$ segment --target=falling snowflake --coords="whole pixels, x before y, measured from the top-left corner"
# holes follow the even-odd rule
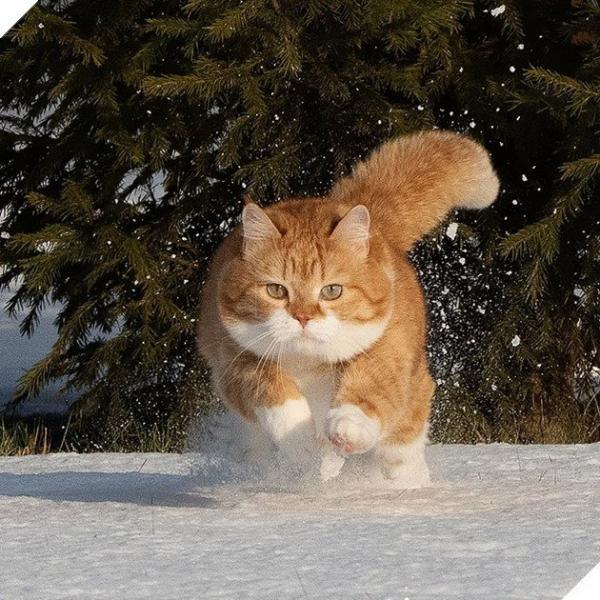
[[[514,347],[516,347],[520,345],[521,340],[519,336],[517,335],[515,335],[511,341],[511,345]]]
[[[452,240],[454,240],[456,236],[458,228],[458,223],[454,222],[450,223],[446,231],[446,235]]]
[[[491,8],[490,14],[494,17],[496,17],[505,12],[506,8],[504,4],[492,9]]]

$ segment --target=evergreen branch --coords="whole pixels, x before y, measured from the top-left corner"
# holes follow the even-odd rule
[[[146,77],[143,81],[143,88],[146,93],[152,96],[160,96],[164,97],[173,96],[190,96],[210,100],[215,98],[219,92],[232,85],[228,78],[214,79],[195,74],[152,76]]]
[[[23,21],[14,34],[14,39],[20,46],[25,48],[33,46],[40,38],[46,41],[57,42],[60,46],[69,48],[73,53],[81,58],[83,63],[87,65],[92,64],[99,68],[106,60],[106,56],[103,50],[94,43],[79,36],[76,31],[76,24],[61,17],[55,13],[43,10],[35,5],[27,14]],[[40,22],[44,27],[39,27]]]
[[[440,0],[436,3],[432,3],[431,7],[426,3],[421,4],[415,2],[415,8],[420,7],[420,12],[416,15],[415,24],[422,34],[427,37],[435,35],[439,35],[440,30],[445,30],[449,33],[454,34],[459,32],[462,28],[462,24],[460,20],[460,15],[473,11],[473,0],[453,0],[449,1]]]
[[[52,224],[44,227],[37,232],[29,233],[20,233],[13,236],[7,241],[7,247],[17,253],[41,251],[45,248],[47,249],[55,247],[60,244],[64,244],[68,245],[76,240],[77,234],[75,230],[68,226],[63,224]]]
[[[250,114],[244,114],[231,121],[220,145],[217,159],[220,167],[227,168],[239,162],[244,136],[250,133],[250,124],[253,118]]]
[[[22,375],[18,382],[13,401],[18,403],[21,399],[34,397],[40,393],[45,386],[53,380],[61,377],[66,372],[67,364],[61,346],[57,342],[46,356],[37,362]]]
[[[294,75],[300,72],[302,65],[301,53],[300,52],[297,41],[297,36],[295,33],[288,29],[287,33],[282,37],[280,47],[277,53],[277,57],[282,73],[287,76]]]
[[[182,75],[151,76],[144,79],[143,86],[147,93],[154,96],[171,96],[184,95],[206,99],[213,99],[219,94],[229,89],[236,88],[240,85],[240,79],[243,72],[239,67],[230,66],[224,63],[205,57],[195,60],[193,73]]]
[[[551,70],[538,67],[527,69],[524,74],[525,80],[531,85],[541,90],[547,94],[553,94],[567,101],[566,108],[570,113],[576,116],[580,115],[588,106],[600,103],[600,86],[596,83],[587,83]]]
[[[305,21],[307,25],[312,23],[322,17],[332,14],[339,14],[342,8],[346,10],[345,21],[349,23],[353,22],[357,23],[357,18],[354,13],[350,12],[352,8],[351,3],[345,3],[341,0],[306,0],[302,4],[302,8],[305,14]],[[361,9],[357,7],[359,11]]]
[[[551,215],[536,222],[524,227],[501,241],[500,248],[503,256],[511,259],[518,260],[536,255],[542,256],[546,262],[550,263],[558,251],[560,222],[556,215]]]
[[[518,4],[515,0],[501,0],[505,8],[499,17],[501,20],[503,33],[510,39],[515,41],[524,39],[525,35],[522,12]],[[491,9],[496,8],[498,4],[497,0],[488,0],[486,3]]]
[[[74,181],[67,179],[63,184],[61,195],[61,200],[57,200],[37,192],[32,192],[27,195],[26,200],[27,204],[39,211],[47,214],[60,220],[66,221],[71,220],[77,223],[90,223],[94,216],[93,204],[90,197],[79,184]]]
[[[536,258],[530,262],[526,271],[525,290],[525,296],[527,301],[532,304],[538,301],[544,293],[548,284],[548,264],[546,260],[542,258]]]
[[[564,164],[560,167],[561,178],[564,182],[569,179],[585,180],[588,181],[600,175],[600,154],[594,154],[590,156],[578,159]]]
[[[29,294],[28,303],[29,309],[26,314],[22,319],[19,328],[20,334],[30,337],[32,336],[37,326],[39,325],[41,312],[45,309],[46,303],[46,296],[42,295],[38,292],[33,297]]]
[[[198,29],[197,25],[194,21],[180,17],[164,17],[160,18],[147,19],[145,27],[145,31],[149,33],[155,33],[159,35],[171,38],[186,37],[198,33]]]
[[[267,4],[266,0],[245,0],[236,7],[227,11],[209,25],[206,29],[208,39],[214,42],[221,43],[237,35],[243,28],[247,27],[253,20],[257,18],[264,9]]]

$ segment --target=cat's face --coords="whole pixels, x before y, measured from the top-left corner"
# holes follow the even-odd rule
[[[309,204],[298,203],[271,213],[272,219],[256,205],[247,205],[243,215],[243,255],[233,262],[222,281],[219,292],[219,305],[221,317],[227,330],[240,346],[261,357],[265,356],[275,360],[292,357],[308,357],[331,363],[348,359],[370,347],[382,334],[387,324],[392,302],[390,270],[369,251],[369,214],[365,207],[359,206],[352,209],[341,219],[312,210]]]

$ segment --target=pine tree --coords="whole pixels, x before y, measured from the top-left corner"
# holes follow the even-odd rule
[[[447,127],[473,135],[491,150],[504,186],[497,208],[479,216],[457,214],[458,236],[450,239],[445,227],[414,253],[433,308],[430,345],[439,386],[434,426],[438,440],[600,440],[598,397],[599,260],[598,139],[600,87],[597,2],[493,2],[466,0],[328,0],[226,0],[178,2],[174,0],[48,0],[40,2],[0,45],[0,208],[3,212],[0,286],[17,285],[9,310],[27,310],[21,324],[24,335],[33,332],[41,311],[50,302],[60,303],[58,340],[51,352],[22,378],[18,398],[37,393],[49,380],[62,378],[81,395],[80,405],[113,422],[182,422],[199,400],[208,398],[194,350],[194,322],[202,283],[213,249],[236,221],[245,192],[266,204],[288,195],[321,194],[359,158],[385,139],[422,128]]]

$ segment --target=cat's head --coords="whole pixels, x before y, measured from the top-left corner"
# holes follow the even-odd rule
[[[350,208],[331,206],[320,200],[289,201],[266,210],[250,203],[244,208],[237,255],[229,263],[219,286],[219,311],[226,329],[241,347],[259,356],[267,356],[274,360],[284,357],[308,357],[331,363],[348,359],[370,347],[384,332],[392,307],[391,274],[384,251],[372,238],[370,219],[368,209],[361,205]]]

